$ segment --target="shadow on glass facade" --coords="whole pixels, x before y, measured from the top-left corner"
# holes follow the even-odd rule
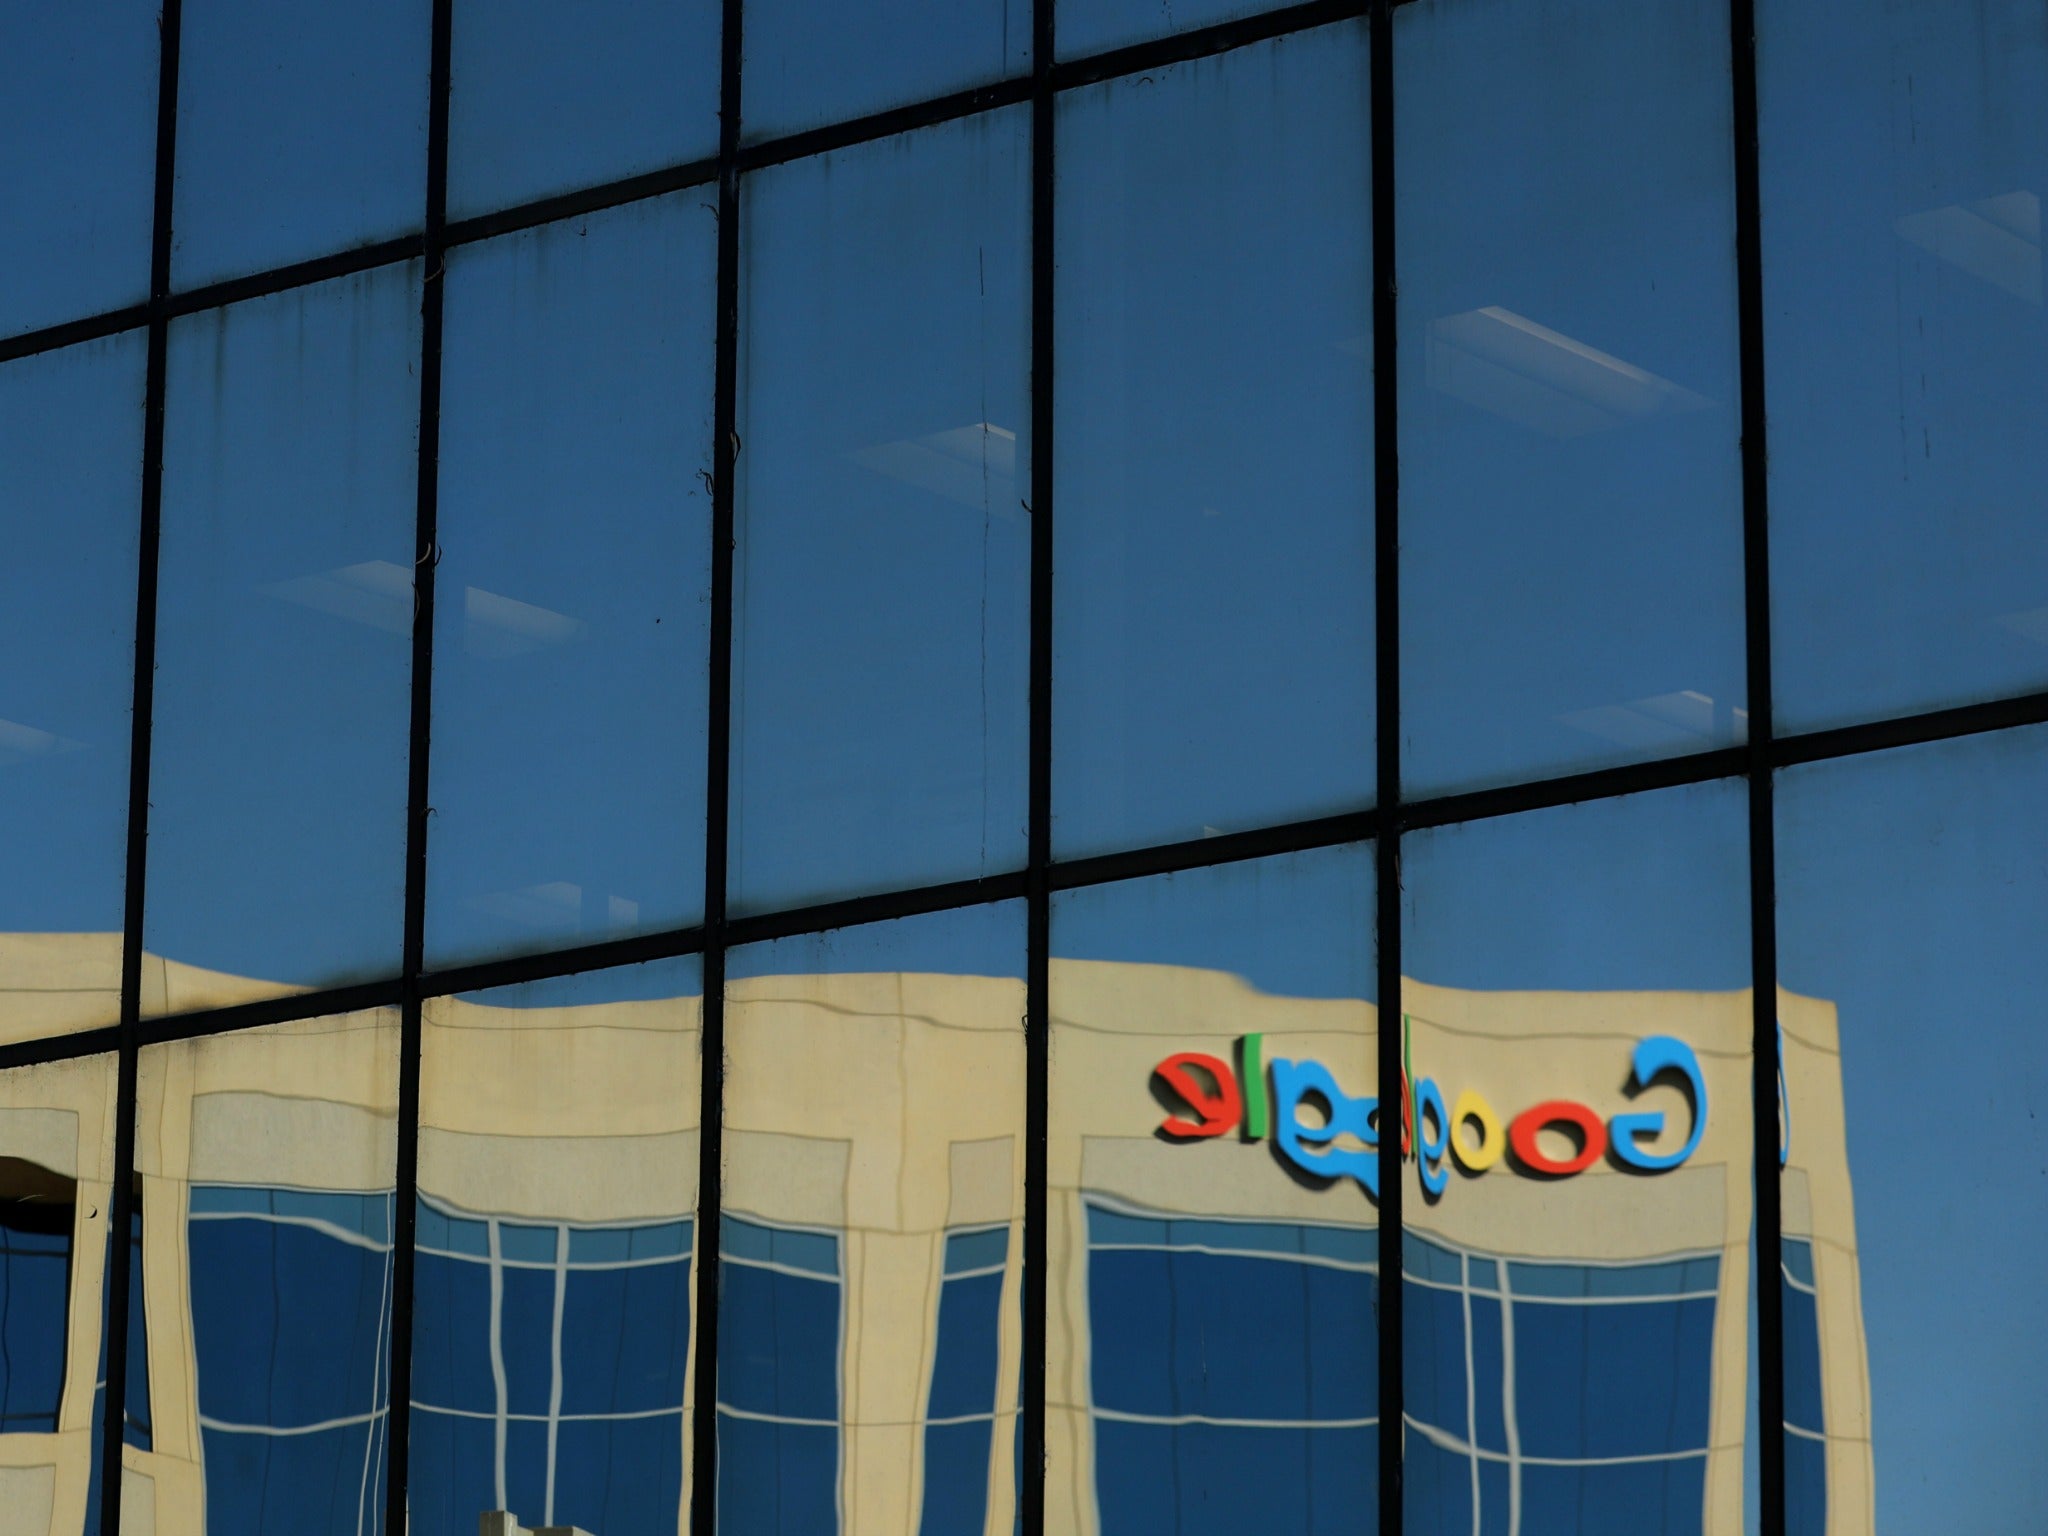
[[[0,3],[0,1530],[0,1536],[681,1536],[1806,1536],[2033,1531],[2048,1503],[2040,1345],[2048,906],[2048,372],[2039,207],[2048,187],[2048,18],[2034,0],[1386,0],[956,3],[165,0],[96,16]]]

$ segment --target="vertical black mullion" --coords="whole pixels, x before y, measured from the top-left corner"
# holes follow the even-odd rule
[[[1048,1168],[1050,998],[1049,994],[1052,724],[1054,341],[1055,264],[1054,253],[1056,98],[1052,83],[1055,35],[1054,0],[1034,0],[1031,183],[1030,528],[1025,1167],[1025,1193],[1020,1380],[1022,1413],[1019,1482],[1021,1525],[1027,1536],[1037,1536],[1045,1530],[1045,1481],[1049,1201]]]
[[[424,969],[424,920],[430,791],[430,756],[435,579],[438,560],[438,450],[441,404],[449,102],[451,71],[452,0],[434,0],[431,18],[426,200],[424,221],[420,388],[417,431],[416,534],[408,761],[408,797],[397,1140],[392,1235],[392,1282],[385,1530],[395,1536],[408,1528],[409,1422],[419,1138],[422,1001],[419,979]]]
[[[743,0],[723,0],[721,26],[720,131],[718,177],[707,739],[705,888],[700,1051],[700,1151],[696,1232],[695,1370],[690,1526],[693,1536],[713,1536],[716,1526],[718,1360],[726,943],[729,825],[736,466],[738,453],[737,400],[741,90],[743,50]]]
[[[1783,1330],[1781,1271],[1781,1189],[1778,1136],[1778,1060],[1772,688],[1770,635],[1767,495],[1768,491],[1755,0],[1730,0],[1739,353],[1742,500],[1748,708],[1749,861],[1753,1005],[1752,1034],[1756,1296],[1759,1370],[1759,1480],[1763,1536],[1782,1536],[1785,1521]]]
[[[115,1136],[103,1318],[106,1370],[100,1444],[101,1530],[107,1536],[119,1533],[124,1460],[128,1326],[133,1278],[131,1233],[135,1195],[135,1139],[154,685],[168,328],[181,0],[163,0],[159,18],[160,43],[141,475],[119,1023],[115,1104]],[[74,1268],[96,1256],[77,1255]]]
[[[1378,1027],[1377,1039],[1379,1208],[1379,1530],[1383,1536],[1400,1536],[1402,1529],[1403,1352],[1402,1347],[1402,1112],[1401,879],[1398,477],[1392,0],[1377,0],[1369,16],[1374,440],[1374,538],[1377,798],[1382,821],[1376,844],[1375,954]]]

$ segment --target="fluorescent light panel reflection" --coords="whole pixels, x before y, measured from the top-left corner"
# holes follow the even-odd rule
[[[1496,305],[1432,320],[1427,327],[1424,379],[1430,388],[1551,437],[1572,438],[1603,432],[1636,421],[1694,411],[1708,406],[1709,400],[1678,385]]]
[[[265,595],[389,634],[410,635],[413,610],[412,573],[395,563],[379,560],[358,563],[261,587]],[[586,627],[582,621],[549,609],[472,586],[463,588],[463,649],[469,654],[488,659],[504,659],[574,640]]]
[[[984,421],[929,434],[856,449],[849,457],[863,468],[970,508],[1007,517],[1019,513],[1015,492],[1017,440],[1015,432]]]
[[[1635,750],[1686,749],[1746,739],[1747,710],[1719,711],[1712,696],[1688,689],[1617,704],[1598,706],[1557,716],[1559,722],[1571,728]]]
[[[1900,217],[1894,225],[1899,236],[1965,272],[2038,307],[2043,299],[2040,198],[2036,193],[2022,190],[1971,202],[1954,204]]]

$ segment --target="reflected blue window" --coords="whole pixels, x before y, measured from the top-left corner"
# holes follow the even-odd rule
[[[421,227],[425,208],[431,0],[356,0],[341,6],[318,0],[186,0],[182,7],[172,264],[174,286],[187,288],[404,235]]]
[[[1399,315],[1404,786],[1418,793],[1459,789],[1728,745],[1746,733],[1731,91],[1727,0],[1448,0],[1403,7],[1394,17]]]
[[[1701,1252],[1648,1263],[1586,1265],[1509,1261],[1409,1234],[1404,1238],[1405,1385],[1410,1432],[1405,1450],[1404,1507],[1428,1531],[1564,1533],[1653,1530],[1672,1536],[1703,1531],[1720,1255]]]
[[[715,225],[700,193],[680,193],[458,249],[448,256],[440,453],[431,849],[427,912],[429,964],[685,925],[702,915]]]
[[[0,9],[0,144],[7,147],[0,194],[0,337],[142,302],[147,296],[150,275],[159,58],[157,0],[124,0],[87,6],[17,0]]]
[[[1827,1528],[1826,1466],[1827,1452],[1818,1310],[1811,1240],[1783,1236],[1781,1267],[1784,1343],[1786,1528],[1790,1536],[1822,1536]]]
[[[156,954],[273,987],[397,971],[401,950],[415,529],[420,270],[408,263],[172,321],[168,361],[146,944]],[[195,981],[186,995],[143,996],[147,1011],[247,998],[250,982]]]
[[[461,1530],[486,1510],[511,1510],[529,1524],[574,1526],[593,1531],[673,1531],[680,1503],[693,1222],[601,1226],[471,1215],[423,1198],[418,1211],[410,1508],[432,1529]]]
[[[0,1199],[0,1434],[55,1433],[65,1374],[74,1206],[40,1199]]]
[[[192,1320],[209,1529],[217,1533],[255,1531],[303,1536],[373,1536],[383,1530],[389,1394],[392,1197],[387,1193],[348,1194],[234,1186],[193,1185],[187,1234]]]
[[[1081,855],[1348,810],[1372,799],[1374,753],[1373,486],[1366,26],[1358,21],[1064,94],[1059,105],[1053,785],[1055,854]]]
[[[831,123],[1028,73],[1031,65],[1032,7],[1017,0],[863,0],[860,4],[820,5],[807,0],[749,0],[745,15],[744,54],[745,137],[750,141]]]
[[[813,1536],[838,1529],[839,1382],[842,1308],[839,1236],[834,1232],[793,1229],[727,1214],[721,1218],[717,1529],[727,1536]]]
[[[923,1500],[918,1536],[981,1536],[986,1523],[991,1453],[998,1424],[997,1383],[1001,1293],[1010,1240],[1008,1227],[952,1231],[946,1234],[934,1360],[924,1435]]]
[[[717,0],[460,0],[453,10],[449,132],[448,196],[450,217],[462,218],[716,154],[720,67],[720,6]]]
[[[94,975],[82,950],[63,984],[75,990],[79,1025],[110,1021],[117,1012],[119,934],[123,924],[136,569],[139,533],[145,337],[136,332],[0,364],[0,493],[6,504],[6,554],[0,561],[0,836],[7,872],[0,884],[0,932],[108,935]],[[6,962],[0,960],[0,986],[8,983]]]
[[[734,609],[731,867],[735,908],[757,909],[994,873],[1024,862],[1029,541],[1026,299],[1028,111],[1019,108],[942,125],[757,173],[747,180]]]
[[[1183,1218],[1124,1209],[1092,1199],[1087,1203],[1089,1322],[1097,1499],[1104,1536],[1241,1536],[1244,1531],[1329,1534],[1373,1527],[1377,1494],[1377,1232],[1365,1229]],[[1173,1524],[1160,1525],[1162,1504],[1173,1509]]]
[[[1757,6],[1762,270],[1769,443],[1774,703],[1784,727],[1823,727],[1898,711],[1948,706],[2048,686],[2048,523],[2039,489],[2048,479],[2048,313],[2043,310],[2042,199],[2048,195],[2048,12],[2035,0],[1927,0],[1843,10],[1825,0],[1765,0]]]

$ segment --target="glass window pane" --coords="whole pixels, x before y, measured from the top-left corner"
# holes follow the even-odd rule
[[[144,1011],[174,1011],[398,969],[401,945],[415,521],[419,266],[380,270],[176,320],[169,341],[146,942],[165,963],[145,969]]]
[[[820,1536],[833,1531],[937,1531],[966,1506],[980,1513],[971,1530],[1009,1531],[1015,1516],[1015,1424],[1020,1380],[1024,1107],[1024,908],[1015,901],[737,948],[728,955],[718,1382],[718,1529],[728,1536]]]
[[[403,235],[421,227],[425,207],[430,0],[356,0],[341,6],[316,0],[187,0],[182,8],[172,265],[175,286],[186,288]]]
[[[2031,0],[1932,0],[1858,10],[1854,26],[1823,0],[1770,0],[1758,6],[1763,268],[1770,438],[1775,705],[1784,726],[1811,727],[2048,687],[2048,520],[2041,515],[2040,487],[2048,478],[2048,319],[2044,319],[2040,206],[2048,190],[2048,12]]]
[[[2041,1049],[2048,975],[2048,729],[2034,729],[1792,769],[1779,779],[1777,851],[1783,1106],[1788,1483],[1794,1484],[1792,1536],[1963,1524],[1976,1531],[2026,1527],[2048,1503],[2048,1469],[2036,1451],[2048,1401],[2037,1354],[2013,1322],[2039,1313],[2040,1275],[2048,1263],[2048,1131],[2036,1111],[2048,1094],[2048,1060]],[[1926,1138],[1901,1134],[1904,1125],[1942,1126],[1943,1144],[1971,1148],[1970,1157],[1932,1156]]]
[[[158,7],[154,0],[125,0],[88,7],[12,0],[0,7],[0,145],[7,146],[0,201],[0,337],[141,302],[148,294],[151,254],[158,72]]]
[[[1404,1356],[1409,1423],[1403,1503],[1410,1528],[1433,1530],[1542,1530],[1720,1532],[1745,1528],[1744,1428],[1750,1391],[1752,1144],[1746,797],[1741,781],[1726,781],[1416,833],[1403,840]]]
[[[691,1308],[698,1158],[701,995],[699,964],[690,958],[427,1001],[424,1020],[409,1494],[414,1520],[430,1530],[465,1531],[487,1510],[510,1511],[524,1526],[677,1533],[687,1525]]]
[[[1067,856],[1345,810],[1369,799],[1373,782],[1372,443],[1366,31],[1361,21],[1113,82],[1064,97],[1060,105],[1055,680],[1055,851]]]
[[[1033,8],[1016,0],[866,0],[856,5],[817,5],[808,0],[749,0],[744,21],[744,136],[750,141],[834,123],[1030,72]]]
[[[429,963],[685,925],[702,915],[715,225],[700,196],[684,193],[455,250],[448,258],[439,493],[433,798],[428,905]]]
[[[1232,21],[1280,8],[1289,0],[1169,0],[1163,4],[1158,0],[1060,0],[1057,10],[1056,53],[1064,60],[1133,45],[1171,34]]]
[[[717,154],[719,125],[720,5],[714,0],[464,0],[453,8],[448,204],[451,216],[461,218]]]
[[[150,1344],[157,1530],[229,1535],[258,1531],[372,1532],[385,1503],[391,1312],[391,1256],[400,1027],[394,1008],[143,1048],[138,1077],[136,1156],[152,1233],[166,1234],[164,1254],[145,1253]]]
[[[0,364],[0,502],[7,506],[7,552],[0,560],[0,841],[7,875],[0,885],[0,1039],[16,1039],[113,1022],[119,1011],[141,468],[145,339],[137,332]]]
[[[1415,792],[1440,791],[1728,745],[1744,736],[1745,713],[1729,43],[1726,0],[1462,0],[1405,7],[1396,17],[1404,783]]]
[[[734,670],[732,880],[735,906],[757,908],[980,875],[1023,863],[1028,685],[1028,112],[1020,107],[777,168],[749,178],[746,196]]]
[[[1142,1536],[1164,1529],[1267,1532],[1282,1536],[1378,1528],[1377,1164],[1371,1117],[1376,1072],[1372,851],[1362,844],[1058,894],[1052,912],[1047,1506],[1049,1527]]]
[[[114,1166],[115,1059],[109,1054],[0,1072],[0,1448],[0,1506],[16,1528],[42,1536],[97,1536],[100,1427],[104,1406],[104,1319]],[[131,1364],[127,1399],[132,1427],[137,1408],[148,1421],[147,1359]],[[147,1506],[148,1490],[130,1476],[123,1496]],[[131,1311],[131,1344],[142,1314],[139,1294]],[[149,1458],[129,1455],[131,1466],[148,1466]]]

